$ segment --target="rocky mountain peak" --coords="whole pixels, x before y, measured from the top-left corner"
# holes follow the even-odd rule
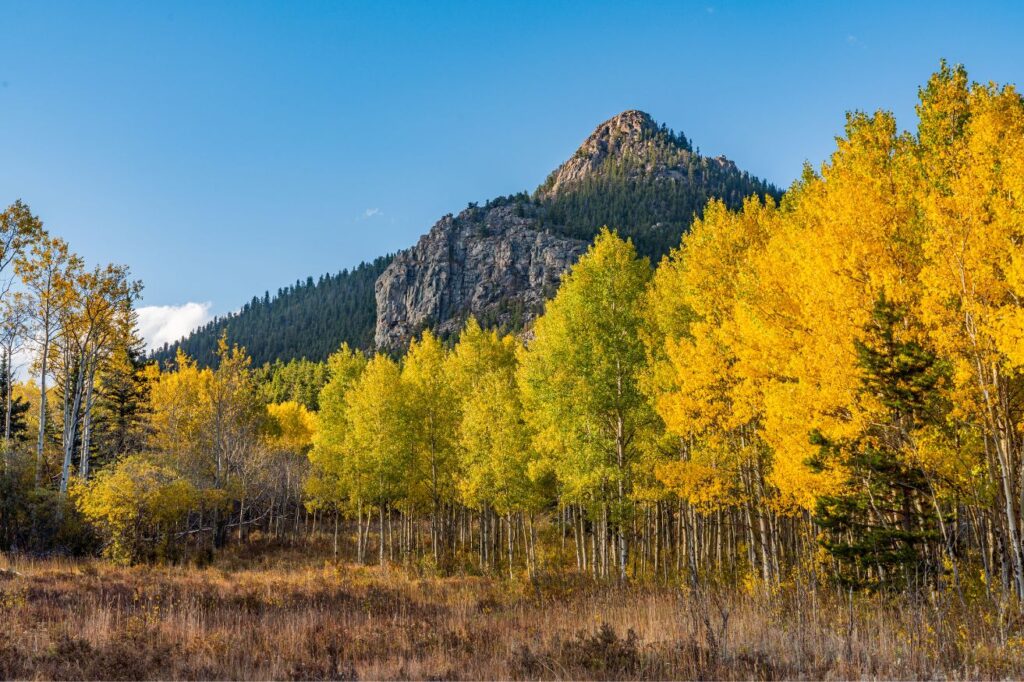
[[[649,114],[638,110],[627,110],[599,124],[569,159],[553,172],[538,190],[538,198],[551,198],[601,169],[609,159],[629,157],[641,158],[649,156],[653,149],[678,147],[682,151],[689,152],[688,144],[682,136],[677,137],[665,128],[659,126]]]
[[[641,142],[657,133],[659,129],[657,124],[651,116],[645,112],[637,110],[627,110],[599,124],[594,131],[583,143],[577,153],[585,153],[594,149],[614,149],[619,146],[624,146]]]

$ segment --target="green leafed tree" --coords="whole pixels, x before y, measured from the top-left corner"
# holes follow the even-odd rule
[[[416,483],[413,492],[416,498],[426,504],[430,511],[432,553],[436,563],[453,529],[445,521],[445,511],[455,499],[455,485],[457,474],[457,436],[458,408],[455,392],[446,370],[447,352],[438,339],[428,331],[412,342],[402,365],[402,378],[409,438],[415,469],[413,478]]]
[[[614,561],[621,579],[625,579],[628,562],[632,480],[632,468],[639,456],[641,441],[649,435],[655,420],[649,403],[640,388],[640,377],[647,360],[641,334],[644,325],[643,300],[652,271],[646,258],[638,257],[633,244],[604,229],[593,245],[565,277],[559,290],[535,325],[535,336],[523,356],[520,377],[529,420],[536,434],[536,447],[549,455],[566,498],[590,505],[599,515],[604,543],[614,533]],[[601,556],[609,556],[604,546]],[[604,563],[607,574],[610,562]]]
[[[367,361],[362,352],[350,349],[346,343],[340,348],[328,358],[327,363],[330,378],[317,395],[320,409],[317,415],[317,429],[312,448],[309,453],[311,471],[305,485],[308,505],[314,508],[329,508],[340,514],[349,496],[349,481],[346,474],[346,448],[349,435],[348,409],[346,395],[365,369]]]
[[[405,389],[398,364],[386,355],[377,355],[368,362],[365,369],[345,395],[347,430],[344,449],[343,475],[348,484],[350,498],[361,512],[364,506],[375,508],[379,516],[379,561],[383,565],[385,558],[383,536],[384,517],[387,510],[408,500],[411,481],[410,473],[415,470],[406,403]],[[362,547],[365,540],[360,539],[360,558],[366,555]]]

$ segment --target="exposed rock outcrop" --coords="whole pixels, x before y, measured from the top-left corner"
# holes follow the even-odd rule
[[[620,158],[627,155],[639,158],[645,156],[649,147],[658,143],[657,137],[660,129],[649,114],[637,110],[628,110],[600,124],[569,159],[553,172],[538,191],[538,196],[542,198],[552,197],[565,189],[576,185],[590,175],[598,171],[609,158]]]
[[[518,329],[542,311],[544,299],[553,293],[561,275],[586,249],[586,242],[557,235],[540,228],[541,210],[526,199],[483,208],[471,207],[456,216],[445,216],[413,247],[398,254],[376,283],[377,320],[375,338],[378,349],[399,350],[417,333],[428,326],[443,336],[457,333],[470,314],[474,315],[486,325]]]

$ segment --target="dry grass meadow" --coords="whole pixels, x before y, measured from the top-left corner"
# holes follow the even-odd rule
[[[418,577],[396,567],[387,571],[313,559],[294,550],[229,556],[208,567],[115,567],[98,560],[1,560],[6,569],[0,580],[0,678],[38,679],[679,679],[1024,678],[1024,647],[1020,621],[999,610],[963,609],[952,603],[860,596],[851,602],[835,591],[790,588],[771,594],[740,590],[697,595],[673,588],[649,586],[611,587],[581,580],[551,579],[517,583],[482,577]]]

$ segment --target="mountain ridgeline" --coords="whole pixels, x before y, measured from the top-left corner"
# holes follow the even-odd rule
[[[175,344],[166,344],[152,356],[161,363],[173,359],[179,347],[202,366],[215,365],[218,339],[225,330],[230,341],[245,346],[256,365],[300,358],[322,361],[344,341],[357,348],[372,349],[375,318],[374,284],[391,260],[391,256],[382,256],[371,262],[334,274],[324,274],[317,281],[311,277],[279,290],[273,297],[267,292],[261,297],[255,297],[237,312],[212,320]]]
[[[561,274],[573,264],[604,225],[633,240],[639,252],[656,261],[674,247],[709,200],[716,197],[735,210],[751,194],[781,196],[777,188],[738,169],[732,160],[702,156],[685,136],[656,123],[648,114],[630,109],[600,124],[581,146],[531,194],[525,192],[471,205],[457,215],[445,215],[412,248],[341,273],[280,290],[276,297],[255,298],[239,312],[211,322],[178,343],[156,352],[157,360],[171,359],[179,346],[203,365],[214,363],[217,337],[226,329],[230,340],[246,347],[256,363],[296,359],[323,360],[344,341],[353,347],[400,352],[414,335],[429,327],[443,337],[454,336],[471,314],[485,325],[516,333],[528,327],[558,285]]]

